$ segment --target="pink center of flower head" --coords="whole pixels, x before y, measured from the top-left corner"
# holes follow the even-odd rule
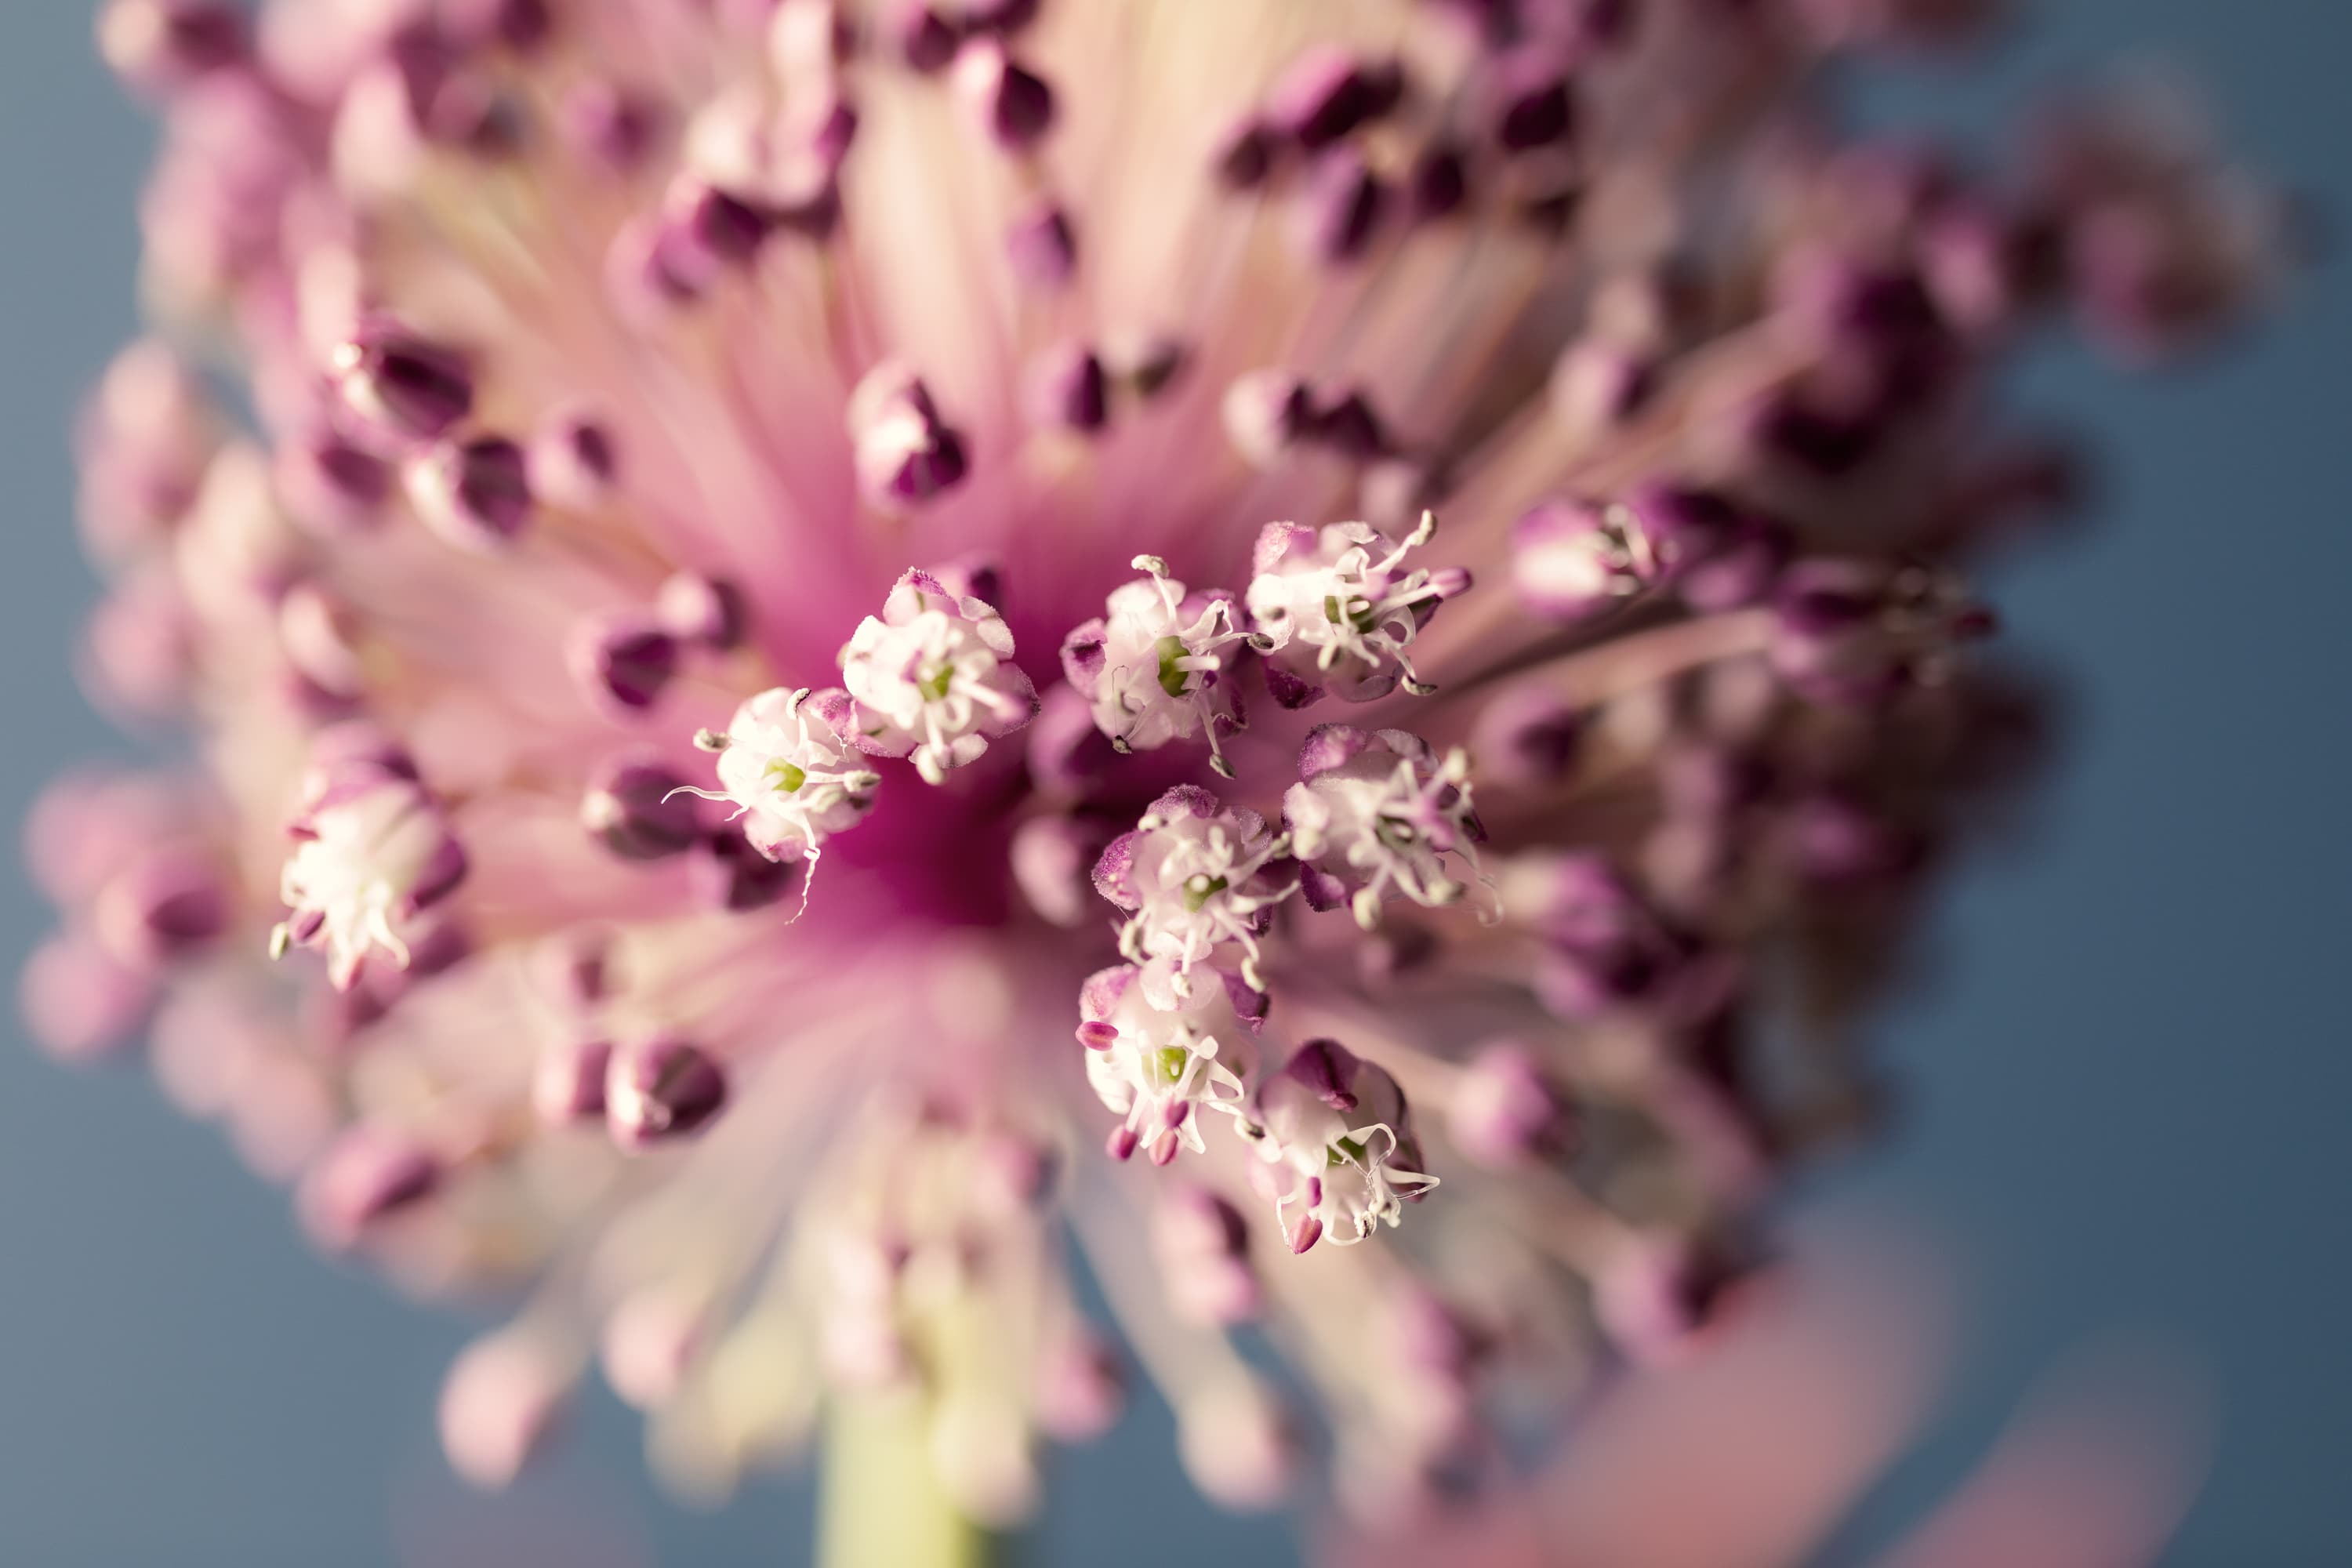
[[[150,291],[171,319],[235,324],[260,423],[240,437],[161,340],[128,353],[84,420],[87,531],[123,579],[89,664],[109,700],[191,709],[208,766],[170,784],[68,781],[40,810],[35,870],[68,913],[27,993],[57,1049],[88,1056],[200,996],[207,1027],[172,1029],[171,1074],[273,1168],[303,1167],[312,1227],[425,1288],[542,1282],[525,1317],[461,1361],[441,1409],[446,1446],[469,1478],[509,1478],[592,1358],[653,1418],[663,1468],[706,1491],[795,1443],[826,1391],[921,1385],[940,1477],[968,1514],[1004,1523],[1034,1500],[1034,1436],[1099,1430],[1120,1386],[1065,1258],[1073,1234],[1146,1369],[1176,1405],[1193,1479],[1236,1507],[1276,1501],[1302,1459],[1301,1425],[1226,1335],[1266,1319],[1328,1399],[1347,1491],[1409,1502],[1476,1464],[1482,1390],[1538,1323],[1579,1324],[1646,1355],[1703,1313],[1619,1310],[1664,1258],[1741,1258],[1761,1178],[1828,1114],[1842,1068],[1764,1073],[1748,1045],[1787,995],[1856,996],[2022,697],[1964,656],[1990,626],[1954,563],[2051,489],[1980,426],[1973,395],[2016,322],[2064,302],[2137,353],[2192,342],[2231,320],[2264,279],[2277,215],[2209,160],[2085,109],[2021,179],[1976,183],[1923,154],[1800,135],[1824,58],[1914,36],[1932,6],[1339,0],[710,0],[270,7],[256,30],[197,0],[114,0],[106,49],[168,117],[145,217]]]

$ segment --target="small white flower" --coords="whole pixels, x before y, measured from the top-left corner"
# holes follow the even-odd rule
[[[1185,584],[1170,577],[1164,561],[1140,554],[1131,563],[1150,575],[1123,584],[1108,595],[1106,615],[1073,629],[1062,647],[1062,662],[1069,682],[1089,701],[1097,728],[1122,752],[1151,750],[1173,741],[1205,734],[1212,752],[1212,765],[1223,777],[1234,776],[1220,750],[1222,738],[1243,725],[1238,684],[1228,668],[1224,650],[1247,642],[1233,596],[1220,589],[1188,595]]]
[[[909,571],[892,588],[881,616],[865,618],[839,656],[845,686],[857,705],[856,745],[879,755],[911,756],[926,783],[940,784],[950,769],[972,763],[986,752],[988,740],[1022,727],[1037,710],[1036,695],[1028,677],[1012,663],[1013,638],[996,612],[977,597],[955,595],[929,574]]]
[[[1289,845],[1254,811],[1223,808],[1215,795],[1195,785],[1180,785],[1161,795],[1130,832],[1111,842],[1096,866],[1095,885],[1106,899],[1131,913],[1119,936],[1122,954],[1146,966],[1146,980],[1156,1006],[1175,1006],[1191,989],[1191,972],[1228,941],[1243,949],[1240,973],[1252,988],[1264,988],[1256,969],[1259,936],[1268,928],[1274,907],[1297,889],[1297,881],[1268,869],[1286,855]]]
[[[1400,544],[1364,521],[1340,522],[1314,530],[1293,523],[1269,523],[1256,543],[1246,602],[1260,648],[1267,652],[1268,690],[1286,708],[1305,707],[1328,691],[1349,701],[1367,701],[1386,695],[1400,684],[1417,696],[1433,690],[1416,674],[1406,650],[1438,604],[1468,589],[1469,574],[1458,569],[1402,571],[1405,556],[1434,536],[1435,514],[1424,511],[1417,528]]]
[[[862,763],[835,728],[833,719],[849,720],[847,695],[777,688],[755,695],[740,705],[724,734],[700,733],[696,743],[716,752],[719,792],[695,789],[688,793],[734,803],[750,843],[771,860],[817,857],[824,839],[856,826],[873,808],[880,776]]]
[[[1456,856],[1478,876],[1475,843],[1484,837],[1473,806],[1466,752],[1455,747],[1440,757],[1420,738],[1394,729],[1370,732],[1347,725],[1327,724],[1311,731],[1301,753],[1301,782],[1286,792],[1283,811],[1293,853],[1307,867],[1301,886],[1310,906],[1323,910],[1349,902],[1359,923],[1369,929],[1377,924],[1380,903],[1399,893],[1428,908],[1459,903],[1470,889],[1451,870]]]
[[[1248,1103],[1257,1061],[1255,1037],[1267,999],[1235,973],[1215,968],[1173,1008],[1154,1005],[1140,968],[1125,964],[1092,975],[1081,989],[1079,1040],[1087,1047],[1087,1079],[1107,1107],[1125,1119],[1108,1141],[1109,1152],[1124,1161],[1140,1146],[1155,1163],[1166,1164],[1182,1146],[1199,1153],[1203,1148],[1197,1111],[1208,1108],[1240,1117]]]
[[[1417,1169],[1422,1160],[1402,1090],[1385,1068],[1360,1059],[1333,1040],[1309,1040],[1260,1091],[1260,1155],[1267,1166],[1265,1186],[1275,1201],[1277,1224],[1293,1252],[1305,1252],[1327,1236],[1336,1244],[1350,1245],[1369,1237],[1379,1224],[1399,1225],[1404,1201],[1416,1200],[1439,1184],[1436,1178]]]
[[[272,954],[282,954],[289,946],[325,947],[331,980],[339,990],[355,985],[368,953],[380,947],[404,969],[411,956],[399,927],[455,888],[466,873],[466,858],[436,803],[415,780],[390,768],[362,761],[340,767],[322,777],[304,810],[289,829],[299,842],[281,871],[280,899],[293,912],[271,931]]]

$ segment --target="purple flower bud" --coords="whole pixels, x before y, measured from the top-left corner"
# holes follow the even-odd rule
[[[1205,1324],[1230,1325],[1249,1321],[1262,1309],[1264,1293],[1261,1281],[1248,1256],[1248,1226],[1241,1212],[1223,1197],[1204,1188],[1184,1185],[1168,1190],[1152,1215],[1152,1239],[1171,1305],[1188,1320]]]
[[[1258,468],[1271,467],[1311,430],[1314,420],[1314,402],[1308,387],[1297,377],[1280,370],[1261,370],[1235,379],[1222,402],[1223,423],[1229,438],[1244,458]]]
[[[678,793],[684,782],[661,763],[631,757],[608,759],[593,774],[582,802],[580,816],[583,826],[624,858],[645,860],[682,853],[696,843],[700,835],[698,810],[694,798]]]
[[[471,413],[474,395],[473,378],[462,360],[452,352],[428,342],[387,321],[369,322],[334,351],[331,368],[341,405],[364,429],[401,443],[422,443],[437,438]]]
[[[1359,1061],[1342,1044],[1328,1038],[1316,1038],[1304,1043],[1285,1066],[1282,1075],[1298,1084],[1331,1109],[1344,1113],[1357,1110],[1357,1100],[1351,1089]]]
[[[491,553],[511,542],[530,521],[532,506],[525,454],[516,443],[502,437],[485,437],[463,442],[443,441],[409,466],[406,475],[409,496],[421,520],[446,542],[464,549]]]
[[[219,0],[110,0],[99,16],[97,29],[100,50],[108,66],[132,89],[155,97],[168,95],[207,75],[241,62],[248,49],[247,30],[243,8]]]
[[[1016,220],[1007,237],[1008,251],[1015,274],[1028,286],[1048,293],[1065,287],[1075,274],[1076,263],[1076,241],[1071,220],[1063,206],[1049,202],[1034,207]]]
[[[749,265],[773,226],[768,216],[743,200],[691,176],[681,176],[670,185],[663,205],[664,242],[677,265],[689,275],[709,275],[729,268]]]
[[[1686,1356],[1736,1277],[1722,1262],[1676,1237],[1635,1244],[1601,1273],[1594,1286],[1594,1308],[1601,1327],[1627,1355],[1646,1364],[1669,1364]]]
[[[961,0],[963,26],[970,32],[992,33],[1001,36],[1010,36],[1025,29],[1034,22],[1041,9],[1042,0]]]
[[[861,483],[869,502],[890,510],[921,504],[961,483],[968,468],[963,437],[945,423],[922,380],[903,365],[887,362],[869,373],[852,395],[847,416]]]
[[[1850,795],[1823,791],[1794,804],[1783,826],[1787,850],[1800,875],[1815,884],[1837,888],[1853,888],[1895,880],[1917,867],[1926,848],[1917,839]]]
[[[1366,61],[1335,47],[1310,51],[1293,65],[1269,95],[1267,123],[1310,153],[1320,151],[1394,110],[1402,98],[1405,79],[1396,60]]]
[[[527,477],[530,492],[557,506],[585,510],[600,505],[609,494],[618,473],[618,456],[608,426],[593,416],[579,409],[565,409],[548,416],[532,435],[527,457]]]
[[[657,137],[658,112],[650,100],[608,81],[591,79],[573,86],[562,103],[560,122],[564,142],[583,162],[618,173],[633,172],[646,160]]]
[[[361,1123],[346,1128],[302,1176],[297,1193],[297,1206],[307,1232],[321,1246],[337,1252],[352,1249],[380,1221],[430,1196],[443,1176],[440,1163],[415,1136],[391,1128]]]
[[[1063,816],[1037,816],[1015,828],[1008,852],[1012,877],[1032,910],[1051,924],[1073,929],[1088,921],[1096,909],[1090,872],[1105,846],[1106,837],[1100,826]]]
[[[1534,790],[1552,785],[1567,776],[1580,754],[1584,726],[1583,715],[1551,692],[1537,686],[1524,686],[1507,692],[1489,702],[1477,718],[1472,742],[1481,776],[1508,786]]]
[[[614,1141],[625,1149],[640,1150],[699,1131],[720,1112],[728,1097],[728,1078],[719,1063],[697,1047],[674,1037],[664,1036],[613,1053],[605,1091],[607,1125]]]
[[[1108,382],[1101,362],[1093,351],[1082,343],[1064,343],[1046,348],[1032,364],[1025,385],[1027,411],[1033,423],[1045,429],[1090,433],[1098,431],[1108,422]]]
[[[1147,402],[1167,389],[1182,372],[1191,360],[1184,343],[1176,338],[1156,334],[1120,334],[1108,340],[1102,352],[1105,364],[1115,382]]]
[[[1494,1169],[1507,1170],[1559,1157],[1570,1143],[1573,1129],[1570,1106],[1526,1047],[1509,1042],[1485,1046],[1464,1068],[1454,1087],[1448,1108],[1450,1131],[1457,1147],[1473,1161]]]
[[[277,493],[295,520],[315,532],[331,537],[359,531],[376,524],[392,492],[392,472],[379,458],[333,435],[322,434],[280,447],[272,468]]]
[[[163,719],[176,713],[188,700],[196,678],[200,644],[198,626],[172,572],[159,569],[142,572],[118,584],[93,610],[85,631],[78,664],[84,689],[97,704],[126,721]]]
[[[1657,383],[1656,366],[1649,356],[1608,342],[1588,337],[1570,345],[1557,361],[1549,384],[1550,404],[1571,429],[1586,437],[1619,427],[1647,402]]]
[[[1570,622],[1590,617],[1643,590],[1655,576],[1656,563],[1636,520],[1622,508],[1601,509],[1581,501],[1556,500],[1540,504],[1519,519],[1510,532],[1514,578],[1522,596],[1538,614]]]
[[[606,1083],[614,1047],[607,1040],[589,1039],[567,1042],[542,1052],[535,1066],[532,1080],[532,1106],[541,1121],[551,1126],[567,1126],[602,1117],[605,1114]]]
[[[1040,712],[1029,727],[1026,751],[1029,773],[1040,791],[1051,797],[1067,799],[1087,795],[1102,778],[1117,756],[1108,739],[1096,723],[1090,702],[1066,680],[1050,687],[1043,696]]]
[[[1276,132],[1262,120],[1254,116],[1238,122],[1223,138],[1212,163],[1217,180],[1230,191],[1252,190],[1265,184],[1274,171],[1279,146]]]
[[[1309,439],[1355,461],[1368,461],[1384,454],[1389,447],[1383,429],[1367,397],[1360,391],[1349,390],[1319,402],[1311,411],[1305,434]]]
[[[99,939],[127,963],[139,966],[165,963],[187,956],[215,942],[226,930],[232,915],[232,897],[217,865],[186,853],[152,853],[109,882],[93,910],[93,928]]]
[[[742,593],[732,582],[691,572],[678,572],[665,581],[656,597],[655,616],[663,628],[678,640],[723,653],[740,646],[748,631],[750,613]]]
[[[698,902],[709,908],[730,913],[741,913],[770,907],[784,900],[804,875],[805,863],[800,859],[772,860],[759,851],[738,827],[725,826],[707,836],[697,844],[688,869]]]
[[[1094,1333],[1082,1332],[1062,1339],[1043,1352],[1033,1398],[1038,1426],[1046,1435],[1063,1443],[1083,1443],[1097,1438],[1115,1426],[1125,1405],[1127,1384],[1126,1371],[1115,1350]]]
[[[127,964],[87,934],[70,932],[47,940],[33,952],[19,980],[19,1012],[33,1040],[54,1059],[69,1064],[91,1062],[110,1056],[134,1040],[155,998],[155,982],[149,970]]]
[[[1539,51],[1511,58],[1499,67],[1494,88],[1492,133],[1496,143],[1508,153],[1524,153],[1568,140],[1575,126],[1574,106],[1565,71],[1556,58]]]
[[[656,702],[677,671],[680,653],[677,639],[656,624],[630,615],[591,621],[577,628],[569,647],[573,674],[593,701],[609,712],[625,717],[647,710]]]
[[[1344,149],[1328,153],[1317,162],[1297,199],[1300,241],[1309,254],[1324,261],[1337,263],[1360,258],[1371,241],[1390,205],[1388,187],[1360,155]]]
[[[530,952],[530,973],[537,992],[569,1015],[585,1015],[604,1000],[612,989],[610,939],[605,931],[592,926],[575,926],[537,942]]]
[[[1025,152],[1041,141],[1055,122],[1055,106],[1053,90],[1043,79],[1011,58],[1000,42],[986,37],[966,41],[956,58],[954,86],[982,129],[1008,151]]]
[[[1469,195],[1469,168],[1462,148],[1443,139],[1426,144],[1416,155],[1405,187],[1410,211],[1416,221],[1438,221],[1452,216],[1465,206]]]
[[[880,23],[881,35],[910,68],[928,75],[943,69],[956,58],[960,40],[957,29],[940,6],[919,0],[895,0],[885,9]]]

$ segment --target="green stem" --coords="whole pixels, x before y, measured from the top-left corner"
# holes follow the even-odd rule
[[[940,1487],[926,1443],[929,1411],[918,1396],[884,1396],[836,1400],[827,1418],[823,1461],[818,1563],[826,1568],[1002,1568],[1004,1561],[996,1537],[961,1514]]]

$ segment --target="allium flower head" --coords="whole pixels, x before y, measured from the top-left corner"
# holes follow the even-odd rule
[[[432,1294],[505,1289],[528,1304],[452,1369],[441,1418],[452,1461],[487,1485],[525,1463],[592,1363],[646,1416],[654,1463],[682,1488],[718,1490],[878,1387],[918,1394],[930,1461],[961,1510],[1002,1523],[1034,1500],[1034,1444],[1105,1426],[1120,1377],[1076,1283],[1073,1237],[1144,1370],[1176,1406],[1187,1469],[1221,1501],[1275,1502],[1329,1432],[1351,1501],[1425,1502],[1501,1462],[1497,1423],[1556,1416],[1601,1345],[1643,1356],[1705,1329],[1771,1173],[1855,1114],[1844,1032],[2030,705],[1971,656],[1990,624],[1966,574],[2053,487],[1982,413],[2001,349],[2061,304],[2140,355],[2204,341],[2257,298],[2278,251],[2276,200],[2200,152],[2084,105],[2011,177],[1828,135],[1824,68],[1870,46],[1954,42],[1980,6],[1779,0],[110,0],[100,23],[107,57],[164,115],[143,282],[159,325],[107,374],[80,430],[88,542],[118,581],[83,664],[110,709],[186,718],[197,759],[170,779],[67,779],[38,810],[32,858],[65,920],[24,981],[41,1037],[83,1058],[152,1028],[166,1086],[299,1192],[312,1232]],[[243,429],[206,393],[192,344],[224,347],[254,415]],[[1247,1319],[1296,1358],[1277,1375],[1228,1338]]]

